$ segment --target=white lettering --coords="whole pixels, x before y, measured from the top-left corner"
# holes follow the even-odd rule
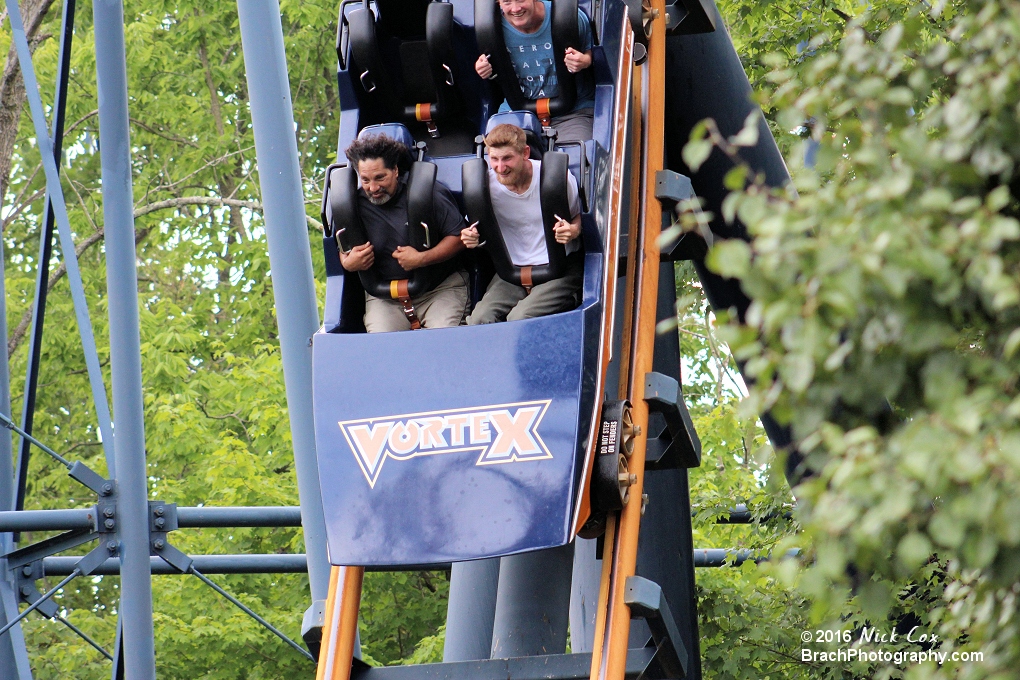
[[[550,399],[452,411],[409,414],[385,421],[365,420],[338,422],[347,442],[370,486],[374,487],[386,457],[404,461],[421,456],[470,451],[477,453],[476,466],[553,458],[539,435],[538,428],[543,416],[550,404]]]
[[[445,418],[446,425],[451,430],[451,445],[456,446],[461,446],[465,444],[464,431],[468,423],[468,417],[461,415],[459,416],[449,416]]]
[[[419,442],[420,429],[417,423],[413,421],[405,423],[399,423],[393,427],[390,433],[389,440],[390,449],[394,454],[399,456],[408,454],[418,448]]]
[[[422,421],[422,425],[420,449],[428,449],[447,446],[447,442],[442,433],[447,426],[443,418],[435,417]]]
[[[471,414],[470,428],[472,444],[479,443],[487,443],[491,441],[491,435],[489,429],[488,413]]]

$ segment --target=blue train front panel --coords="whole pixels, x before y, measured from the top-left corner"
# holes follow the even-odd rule
[[[538,319],[479,326],[379,334],[315,334],[313,346],[316,441],[331,563],[345,565],[428,564],[496,556],[562,545],[570,541],[577,480],[583,459],[577,444],[586,435],[591,406],[581,409],[585,309]]]

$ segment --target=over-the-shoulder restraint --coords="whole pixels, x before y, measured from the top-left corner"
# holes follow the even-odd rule
[[[462,193],[468,220],[478,229],[480,238],[491,257],[497,273],[504,281],[528,288],[563,276],[566,269],[566,252],[564,244],[556,243],[554,229],[557,215],[569,221],[571,217],[568,188],[569,157],[563,152],[547,152],[543,158],[540,171],[540,192],[545,240],[548,256],[548,264],[528,267],[518,267],[513,264],[494,213],[489,189],[488,166],[484,158],[473,158],[462,164]]]

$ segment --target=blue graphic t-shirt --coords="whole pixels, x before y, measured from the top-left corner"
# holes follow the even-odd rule
[[[552,10],[550,0],[543,0],[545,15],[542,25],[537,32],[528,34],[515,29],[504,17],[502,21],[505,44],[524,96],[531,100],[556,97],[560,93],[554,58],[551,24]],[[575,75],[577,98],[573,111],[594,107],[595,87],[591,67]],[[578,51],[585,52],[592,49],[593,43],[592,33],[588,17],[578,9],[578,28],[581,45]]]

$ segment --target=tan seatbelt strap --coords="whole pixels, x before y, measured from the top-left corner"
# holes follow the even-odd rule
[[[412,330],[419,330],[423,327],[417,315],[408,291],[408,280],[395,280],[390,282],[390,293],[392,298],[398,301],[401,305],[403,313],[409,322]]]
[[[534,285],[532,275],[532,266],[526,266],[521,268],[521,284],[524,288],[527,294],[529,295]]]

